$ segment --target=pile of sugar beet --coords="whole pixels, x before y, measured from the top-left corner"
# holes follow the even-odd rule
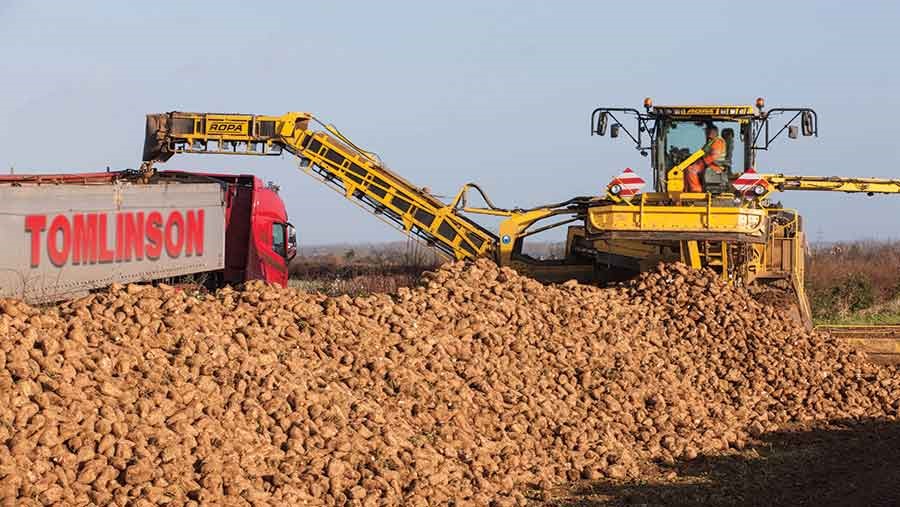
[[[571,283],[547,286],[486,261],[450,264],[426,276],[421,286],[391,295],[329,297],[255,283],[199,297],[167,286],[126,286],[51,307],[37,308],[9,299],[0,303],[0,505],[202,505],[523,505],[551,487],[578,479],[635,478],[648,463],[689,459],[745,446],[753,437],[789,424],[849,418],[896,418],[900,404],[900,377],[895,371],[866,363],[864,356],[825,336],[808,332],[786,315],[717,280],[711,272],[691,272],[681,265],[664,266],[624,285],[605,289]]]

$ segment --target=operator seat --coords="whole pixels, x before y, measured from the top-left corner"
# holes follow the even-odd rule
[[[734,147],[734,130],[731,128],[726,128],[722,130],[721,135],[726,145],[725,161],[722,165],[722,172],[717,172],[712,169],[706,168],[703,177],[705,190],[712,193],[726,193],[732,191],[729,184],[732,173],[732,159]]]

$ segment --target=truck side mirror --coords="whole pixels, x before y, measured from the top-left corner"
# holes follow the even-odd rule
[[[606,134],[608,121],[608,117],[606,112],[601,112],[598,119],[595,129],[596,133],[601,136],[605,136]]]
[[[796,126],[789,126],[788,129],[788,136],[790,139],[794,139],[798,138],[798,127]]]
[[[286,229],[287,242],[286,249],[286,260],[291,261],[297,254],[297,240],[295,227],[289,223],[285,225]]]
[[[813,135],[814,131],[813,120],[813,115],[811,111],[803,111],[801,114],[801,118],[802,136],[809,136]]]
[[[619,135],[620,130],[620,126],[617,122],[617,124],[612,125],[610,129],[610,137],[613,138],[617,138]]]

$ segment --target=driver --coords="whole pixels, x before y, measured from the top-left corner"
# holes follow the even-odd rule
[[[708,168],[720,173],[723,171],[723,165],[726,159],[726,142],[719,134],[719,128],[714,124],[708,122],[705,130],[707,142],[702,148],[705,154],[685,170],[685,187],[688,192],[703,192],[701,177],[703,171]]]

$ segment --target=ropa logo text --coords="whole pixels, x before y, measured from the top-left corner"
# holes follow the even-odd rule
[[[218,133],[245,133],[245,124],[241,122],[216,122],[214,123],[210,123],[208,129],[209,132]]]

